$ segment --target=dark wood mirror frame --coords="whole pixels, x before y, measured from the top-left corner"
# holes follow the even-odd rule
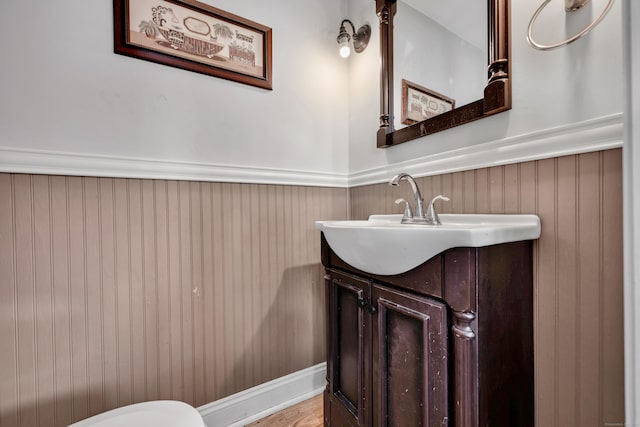
[[[511,88],[510,39],[510,0],[488,0],[488,78],[483,98],[439,115],[398,130],[393,127],[394,84],[393,67],[393,21],[396,11],[396,0],[375,0],[380,26],[381,60],[381,82],[380,127],[377,133],[377,148],[386,148],[502,112],[511,109]]]

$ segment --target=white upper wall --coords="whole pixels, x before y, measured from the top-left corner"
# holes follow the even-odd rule
[[[112,0],[63,0],[46,2],[10,0],[4,2],[0,50],[0,172],[21,172],[343,186],[383,181],[400,168],[417,176],[618,146],[622,143],[622,56],[621,11],[619,0],[604,21],[587,36],[566,48],[542,53],[529,47],[525,39],[527,25],[539,2],[511,1],[512,34],[513,110],[384,150],[377,149],[375,134],[379,124],[379,34],[374,0],[328,0],[320,2],[275,0],[267,3],[257,0],[206,0],[209,4],[273,28],[273,92],[113,53]],[[566,18],[560,1],[551,3],[539,18],[536,33],[543,42],[557,40],[600,12],[607,0],[593,0],[579,13]],[[335,40],[340,20],[349,17],[358,27],[367,22],[374,30],[368,49],[345,60],[339,57]]]
[[[386,149],[377,149],[375,134],[379,124],[379,34],[373,0],[348,0],[353,22],[369,21],[374,23],[371,46],[350,65],[351,110],[349,160],[350,181],[352,185],[379,181],[401,168],[419,176],[451,170],[487,166],[503,153],[494,152],[483,160],[479,154],[490,147],[500,150],[525,151],[524,141],[529,142],[528,152],[521,160],[563,154],[562,144],[565,139],[573,146],[566,152],[580,151],[580,145],[593,149],[622,144],[623,78],[621,8],[619,0],[602,23],[585,37],[561,49],[543,52],[532,49],[526,41],[527,26],[533,14],[542,1],[511,0],[511,51],[513,86],[513,109],[507,112]],[[540,42],[549,43],[573,34],[602,11],[607,0],[593,0],[582,10],[566,17],[562,2],[552,2],[538,19],[534,30]],[[549,140],[546,148],[536,142],[541,138],[557,133],[560,127],[561,140]],[[598,139],[597,143],[590,144],[590,138]],[[475,160],[469,161],[471,150]],[[421,164],[414,159],[425,159]],[[514,155],[507,158],[518,161]]]
[[[342,176],[347,173],[348,128],[347,63],[337,56],[335,39],[340,20],[346,15],[347,4],[343,0],[305,1],[273,0],[267,3],[260,0],[206,0],[208,4],[273,28],[273,91],[267,90],[119,55],[113,54],[113,23],[112,0],[59,0],[55,1],[3,0],[0,53],[0,165],[11,156],[12,165],[20,163],[19,150],[30,153],[24,163],[37,160],[38,150],[45,150],[49,160],[57,153],[74,153],[81,156],[60,161],[83,163],[82,156],[95,161],[95,156],[132,162],[132,171],[136,171],[136,160],[149,159],[145,165],[162,169],[164,162],[195,162],[208,165],[225,166],[255,168],[268,175],[271,169]],[[3,169],[22,170],[10,165]]]

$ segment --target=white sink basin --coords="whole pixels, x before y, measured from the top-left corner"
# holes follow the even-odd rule
[[[338,221],[316,221],[316,228],[322,231],[331,249],[345,262],[358,269],[372,274],[385,275],[395,275],[411,270],[441,252],[454,247],[480,247],[503,243],[536,239],[540,236],[540,219],[535,215],[439,214],[442,225],[429,225],[401,224],[402,214],[398,215],[371,215],[368,220]]]

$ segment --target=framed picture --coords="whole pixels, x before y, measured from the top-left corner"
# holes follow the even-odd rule
[[[272,29],[262,25],[194,0],[114,0],[114,49],[116,53],[226,79],[267,89],[272,89]]]
[[[455,107],[455,101],[439,93],[416,84],[402,78],[402,102],[401,123],[410,125],[454,109]]]

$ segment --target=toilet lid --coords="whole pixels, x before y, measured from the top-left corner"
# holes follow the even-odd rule
[[[71,425],[68,427],[126,427],[130,426],[141,427],[206,427],[201,416],[196,409],[183,402],[166,400],[164,401],[154,401],[146,402],[130,405],[99,414]]]

